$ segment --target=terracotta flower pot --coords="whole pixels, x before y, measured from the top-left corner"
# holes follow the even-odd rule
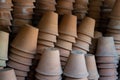
[[[14,70],[9,68],[5,68],[7,69],[2,69],[0,70],[0,74],[1,78],[0,79],[3,80],[17,80],[15,74]]]
[[[18,70],[14,70],[16,75],[17,76],[26,77],[27,76],[27,72],[22,71]]]
[[[68,50],[72,50],[72,43],[71,42],[67,42],[67,41],[61,39],[57,39],[57,43],[54,44],[57,46]]]
[[[20,56],[12,53],[11,52],[9,57],[11,61],[12,60],[21,64],[29,66],[32,65],[32,59],[27,58],[23,57]]]
[[[114,5],[116,0],[105,0],[104,3],[106,5],[112,9]]]
[[[83,41],[81,41],[77,39],[75,44],[73,45],[76,46],[86,51],[89,51],[89,44]]]
[[[17,3],[21,2],[19,3],[26,2],[35,2],[35,0],[27,0],[25,1],[21,0],[17,1],[19,0],[13,0],[13,2],[19,2]]]
[[[0,26],[10,26],[11,24],[10,20],[6,19],[1,19],[0,22]]]
[[[109,63],[113,64],[114,63],[118,63],[118,58],[117,57],[109,56],[98,56],[100,57],[96,57],[96,62],[99,63]]]
[[[30,13],[31,14],[26,13],[22,14],[18,13],[20,14],[12,13],[14,14],[13,17],[13,18],[24,19],[32,19],[33,15],[33,12],[32,14]]]
[[[1,1],[0,2],[1,3],[12,3],[12,0],[3,0]]]
[[[42,1],[37,0],[35,1],[39,3],[38,4],[42,2],[48,2],[46,3],[50,2],[48,3],[53,4],[54,4],[55,6],[56,2],[55,0],[49,0],[51,1],[47,0],[40,0]]]
[[[41,32],[44,32],[55,35],[58,35],[58,14],[53,12],[47,12],[47,14],[46,12],[40,21],[38,25],[39,28]]]
[[[63,34],[59,34],[58,38],[69,42],[74,43],[76,42],[75,37],[74,37],[67,35]]]
[[[15,10],[12,12],[18,14],[16,13],[20,14],[18,13],[24,13],[22,14],[27,13],[31,13],[32,15],[33,11],[33,8],[29,7],[31,8],[27,7],[20,7],[14,6],[13,9]]]
[[[91,44],[91,39],[92,41],[91,37],[88,36],[83,34],[78,33],[78,38],[77,39],[88,43]]]
[[[62,73],[62,71],[60,61],[60,57],[59,50],[54,48],[50,48],[45,50],[43,56],[42,54],[41,59],[37,67],[36,71],[39,73],[46,75],[61,75]]]
[[[6,64],[10,67],[18,70],[19,70],[27,72],[31,70],[30,69],[29,66],[23,65],[11,60]]]
[[[56,46],[56,48],[58,48],[60,52],[60,56],[67,57],[68,58],[70,54],[70,51]]]
[[[11,13],[9,12],[0,12],[0,17],[1,19],[5,19],[12,20],[13,19]]]
[[[69,15],[65,14],[67,15],[64,15],[61,22],[60,21],[59,29],[59,33],[65,34],[68,35],[75,37],[77,37],[77,17],[73,15],[67,14]]]
[[[88,79],[92,79],[99,78],[99,76],[96,63],[95,58],[95,56],[91,54],[86,54],[85,56],[87,69],[89,74]],[[92,64],[91,65],[91,63],[92,63]]]
[[[69,1],[62,0],[58,0],[57,3],[57,7],[62,8],[69,9],[73,10],[73,3]]]
[[[115,29],[120,29],[119,27],[120,23],[120,21],[115,19],[111,19],[109,23],[108,28]]]
[[[64,74],[66,76],[72,77],[75,78],[84,78],[88,76],[88,74],[85,61],[85,57],[83,53],[79,51],[72,51],[70,56],[69,57],[68,61],[65,67],[63,75]]]
[[[8,33],[1,31],[0,32],[0,59],[4,60],[8,60],[8,49],[9,37],[9,33]]]
[[[49,46],[47,46],[39,44],[37,47],[37,53],[41,53],[42,54],[45,49],[49,48]]]
[[[116,33],[120,34],[120,31],[117,29],[112,29],[108,28],[107,31],[108,32],[112,33]]]
[[[11,48],[10,51],[12,53],[20,56],[23,57],[31,59],[35,58],[34,57],[34,55],[24,52],[14,48]]]
[[[72,14],[72,10],[70,10],[62,8],[57,8],[56,12],[60,15],[68,14]]]
[[[115,5],[112,10],[111,14],[111,18],[115,17],[118,18],[119,18],[120,14],[119,16],[120,10],[119,11],[120,1],[118,0],[116,0],[115,4],[113,5]]]
[[[100,75],[103,76],[113,76],[118,74],[116,70],[117,69],[112,68],[114,69],[98,69]]]
[[[98,44],[97,49],[96,56],[117,56],[115,47],[113,37],[102,37],[98,39]]]
[[[52,80],[61,80],[61,76],[60,75],[52,76],[46,75],[48,76],[40,74],[37,73],[35,76],[37,79],[42,80],[49,80],[47,79]]]
[[[38,40],[38,44],[40,44],[51,47],[54,47],[54,43],[53,42],[40,39]]]
[[[15,48],[28,53],[35,54],[36,50],[37,42],[38,33],[38,29],[34,27],[27,24],[26,24],[17,35],[11,44],[11,46]]]
[[[73,45],[72,49],[75,50],[79,50],[85,54],[87,54],[87,51],[80,48],[74,45]]]
[[[67,77],[66,76],[65,80],[88,80],[88,78],[77,78],[79,79]]]
[[[81,23],[78,28],[78,31],[76,32],[81,33],[87,35],[91,37],[95,36],[94,35],[95,21],[95,20],[89,17],[85,17]],[[86,23],[87,23],[87,24],[86,25]],[[88,25],[89,25],[89,26],[88,27]]]
[[[49,33],[39,32],[39,34],[38,38],[41,39],[48,41],[55,42],[56,42],[56,36],[55,35],[47,34]]]
[[[97,64],[97,67],[101,69],[106,69],[117,68],[118,67],[117,64]]]
[[[61,66],[64,67],[66,66],[66,62],[65,61],[61,61]]]
[[[23,2],[19,3],[18,2],[14,2],[14,6],[17,6],[24,7],[22,6],[26,7],[24,6],[29,7],[33,7],[35,5],[31,2],[26,2],[28,3]]]
[[[117,80],[119,78],[116,76],[111,76],[107,77],[100,77],[99,80]]]

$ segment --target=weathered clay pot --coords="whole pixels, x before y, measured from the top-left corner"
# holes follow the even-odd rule
[[[66,62],[65,61],[61,61],[61,66],[64,67],[66,66]]]
[[[112,9],[116,0],[105,0],[104,3],[104,4]]]
[[[39,34],[38,38],[41,39],[53,42],[56,42],[56,36],[55,35],[47,34],[49,33],[39,32]]]
[[[11,44],[11,46],[15,48],[28,53],[35,54],[36,50],[37,42],[38,33],[38,29],[34,27],[27,24],[26,24],[17,35]]]
[[[18,55],[22,57],[33,59],[34,57],[34,55],[24,52],[14,48],[11,48],[10,51],[12,53]]]
[[[94,36],[95,40],[97,38],[99,38],[103,36],[101,32],[97,31],[94,32]]]
[[[11,24],[10,20],[6,19],[1,19],[0,22],[0,26],[10,26]]]
[[[26,2],[28,3],[23,2],[19,3],[18,2],[14,2],[14,6],[27,7],[33,7],[35,5],[31,2]]]
[[[25,77],[27,76],[27,72],[22,71],[18,70],[14,70],[16,75],[18,76]]]
[[[55,0],[49,0],[51,1],[47,0],[40,0],[42,1],[37,0],[35,1],[39,3],[38,4],[42,2],[46,2],[52,4],[54,4],[55,6],[56,2]]]
[[[57,43],[54,44],[57,46],[68,50],[72,50],[72,43],[61,39],[57,39]]]
[[[113,37],[102,37],[98,39],[98,44],[97,49],[96,56],[117,56],[115,47]]]
[[[118,63],[118,58],[113,56],[98,56],[100,57],[96,57],[96,62],[99,63],[105,63],[109,64],[109,63],[113,64],[114,63]]]
[[[78,31],[76,32],[81,33],[87,35],[91,37],[95,36],[94,35],[94,30],[95,24],[95,20],[89,17],[85,17],[81,23],[78,28]],[[87,23],[87,24],[86,25],[86,23]],[[88,27],[88,25],[89,25],[89,26]]]
[[[30,69],[29,66],[23,65],[11,60],[6,64],[10,67],[18,70],[19,70],[27,72],[31,70]]]
[[[120,21],[115,19],[111,19],[109,23],[108,28],[113,29],[120,29],[119,26],[120,25]]]
[[[89,74],[88,79],[92,79],[99,78],[99,76],[96,64],[95,57],[94,55],[90,54],[86,54],[85,56],[87,69]],[[91,65],[91,63],[92,63],[92,64]]]
[[[47,46],[39,44],[37,47],[37,53],[38,53],[42,54],[45,49],[49,48],[49,46]]]
[[[116,33],[120,34],[120,31],[117,29],[112,29],[108,28],[107,31],[108,32],[112,33]]]
[[[120,11],[119,6],[120,8],[120,1],[118,0],[116,0],[115,4],[113,5],[115,5],[112,10],[110,18],[111,16],[111,18],[115,17],[116,19],[119,18],[120,14],[119,16]]]
[[[75,37],[77,37],[77,17],[73,15],[67,14],[69,15],[64,15],[61,22],[60,21],[59,29],[59,33],[65,34],[68,35]]]
[[[13,19],[11,13],[9,12],[0,12],[0,18],[3,19],[7,19],[12,20]]]
[[[58,48],[60,52],[60,56],[67,57],[68,58],[70,54],[70,51],[56,46],[56,48]]]
[[[48,76],[40,74],[37,73],[35,76],[37,79],[42,80],[49,80],[47,79],[52,80],[61,80],[61,76],[60,75],[52,76],[46,75]]]
[[[4,60],[8,60],[8,49],[9,37],[9,33],[8,33],[1,31],[0,32],[0,59]]]
[[[84,54],[82,52],[75,50],[77,51],[72,51],[70,56],[69,57],[68,61],[65,67],[63,75],[64,74],[66,76],[77,78],[84,78],[88,76],[88,74],[86,66]]]
[[[117,80],[119,78],[116,76],[111,76],[107,77],[100,77],[99,80]]]
[[[73,45],[72,49],[75,50],[79,50],[85,54],[87,54],[87,51],[80,48],[74,45]]]
[[[1,0],[0,3],[12,3],[12,0]]]
[[[41,59],[36,69],[37,72],[45,75],[61,75],[62,73],[62,71],[60,61],[60,57],[59,50],[54,48],[48,48],[50,49],[46,49],[44,52],[44,54],[42,54]]]
[[[114,69],[98,69],[100,75],[103,76],[113,76],[118,74],[116,70],[117,69],[112,68]]]
[[[56,12],[60,15],[68,14],[72,14],[72,10],[65,9],[61,8],[57,8]]]
[[[96,1],[94,0],[90,2],[89,6],[102,6],[102,2],[100,1]]]
[[[75,78],[66,77],[65,80],[88,80],[88,78],[77,78],[79,79]]]
[[[115,39],[113,40],[120,41],[120,39],[119,34],[113,33],[108,32],[106,35],[107,36],[113,37]]]
[[[62,0],[58,0],[57,3],[57,7],[62,8],[73,10],[73,3],[69,1]]]
[[[63,34],[59,34],[58,38],[69,42],[74,43],[76,42],[75,37],[74,37],[67,35]]]
[[[35,2],[35,0],[27,0],[25,1],[21,0],[17,1],[19,0],[13,0],[13,2],[19,2],[17,3],[22,2],[20,3],[25,2]]]
[[[88,36],[83,34],[78,33],[77,36],[78,34],[78,38],[77,39],[88,43],[91,44],[91,37]]]
[[[62,61],[67,62],[68,58],[61,56],[60,59]]]
[[[81,41],[77,39],[76,38],[76,43],[73,45],[76,46],[84,50],[89,51],[89,44],[83,41]]]
[[[119,67],[115,64],[97,64],[97,67],[101,69],[107,69],[115,68]]]
[[[50,47],[54,47],[54,43],[53,42],[40,39],[38,40],[38,44],[44,45]]]
[[[0,79],[3,80],[17,80],[15,74],[14,70],[9,68],[5,68],[7,69],[2,69],[0,70],[0,74],[1,78]]]
[[[47,12],[47,14],[46,12],[40,21],[38,25],[39,28],[41,32],[44,32],[55,35],[58,35],[58,14],[53,12]]]
[[[26,13],[22,14],[18,13],[20,14],[12,13],[14,14],[13,17],[13,18],[26,19],[32,19],[33,15],[33,13]]]
[[[32,59],[27,58],[23,57],[20,56],[12,53],[11,52],[9,58],[12,60],[21,64],[29,66],[32,65]]]

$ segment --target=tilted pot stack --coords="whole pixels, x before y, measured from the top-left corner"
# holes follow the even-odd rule
[[[18,79],[19,77],[19,80],[25,80],[25,76],[26,78],[28,74],[26,74],[30,71],[30,67],[32,64],[32,59],[33,59],[35,54],[36,54],[37,45],[38,29],[30,25],[27,24],[23,26],[23,27],[17,35],[13,40],[10,47],[9,58],[9,62],[8,60],[7,66],[12,68],[16,71],[15,72],[16,75]]]
[[[60,57],[62,65],[63,69],[64,68],[70,54],[70,52],[72,49],[72,44],[76,42],[75,38],[77,37],[77,17],[73,15],[67,14],[65,15],[64,15],[59,25],[59,28],[58,33],[59,31],[59,36],[57,38],[57,42],[55,43],[55,47],[59,49],[60,51]]]

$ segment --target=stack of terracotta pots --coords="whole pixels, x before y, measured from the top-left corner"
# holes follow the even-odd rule
[[[60,54],[58,49],[54,48],[47,48],[49,49],[45,49],[41,57],[41,60],[40,60],[38,65],[36,69],[37,74],[35,75],[37,79],[38,80],[62,80],[61,73],[62,75],[62,70],[60,60]]]
[[[73,46],[73,50],[79,50],[83,52],[85,55],[88,51],[89,53],[89,46],[91,43],[91,41],[94,35],[95,21],[95,20],[89,17],[85,17],[82,21],[78,27],[77,31],[78,39],[77,37],[76,42]]]
[[[96,63],[95,58],[95,56],[91,54],[86,54],[85,57],[87,69],[89,74],[88,79],[91,80],[98,80],[99,78],[99,76]]]
[[[17,79],[15,73],[13,69],[7,68],[6,69],[2,69],[0,70],[0,80],[20,80],[20,79]],[[22,79],[21,80],[22,80]]]
[[[8,48],[9,38],[9,34],[5,32],[1,31],[0,32],[0,68],[3,69],[1,68],[6,67],[6,62],[8,59]]]
[[[88,2],[89,4],[88,0],[75,0],[74,7],[73,14],[77,16],[77,19],[81,21],[86,15],[88,8]]]
[[[12,5],[12,1],[10,0],[1,0],[0,3],[0,30],[9,31],[10,31],[11,22],[12,18],[11,13],[12,9],[10,8],[14,5]]]
[[[88,15],[96,20],[96,27],[100,26],[99,25],[100,17],[101,15],[100,14],[101,10],[102,2],[101,0],[91,0],[89,4],[89,8]]]
[[[34,19],[36,20],[36,24],[37,24],[43,14],[49,11],[56,11],[55,4],[56,6],[56,1],[54,0],[36,0],[35,7],[36,5],[35,11],[34,9],[35,14]]]
[[[94,34],[94,38],[92,40],[92,45],[90,45],[90,52],[88,53],[95,54],[96,52],[96,51],[98,39],[99,38],[103,36],[101,32],[97,31],[95,31]]]
[[[32,22],[31,21],[33,14],[33,8],[35,7],[33,3],[34,2],[36,1],[34,0],[13,0],[14,7],[13,8],[13,12],[12,12],[14,20],[13,18],[13,32],[16,33],[17,33],[24,24],[31,24]]]
[[[100,23],[100,27],[103,27],[101,28],[103,32],[105,32],[105,28],[106,29],[109,22],[109,17],[113,7],[116,0],[104,0],[103,3],[103,5],[101,9],[101,15],[102,13]]]
[[[98,43],[96,55],[96,60],[98,68],[99,73],[100,75],[100,79],[98,80],[117,80],[118,77],[116,76],[118,75],[117,70],[118,59],[118,55],[115,48],[113,37],[102,37],[98,39]]]
[[[15,71],[15,72],[17,76],[17,78],[22,78],[17,80],[25,80],[26,75],[27,77],[27,72],[31,71],[30,70],[30,66],[32,65],[32,59],[34,58],[34,54],[36,54],[37,41],[38,33],[38,29],[34,27],[27,24],[23,26],[23,27],[19,32],[11,44],[9,59],[10,59],[7,64],[9,68],[10,67],[16,70]]]
[[[43,16],[38,25],[39,29],[38,41],[37,52],[39,56],[42,54],[43,54],[44,49],[51,47],[54,47],[54,43],[56,42],[56,38],[58,35],[58,14],[53,12],[46,12]],[[39,57],[38,59],[40,59]]]
[[[55,43],[56,47],[60,50],[60,54],[61,58],[60,56],[61,60],[62,66],[64,68],[65,65],[69,56],[70,52],[72,49],[72,44],[76,42],[75,38],[77,37],[77,17],[73,15],[65,14],[67,15],[64,15],[59,25],[59,35],[57,39],[57,42]]]
[[[56,10],[59,15],[70,14],[72,14],[73,6],[73,2],[74,4],[75,0],[57,0],[57,7],[56,5],[57,9],[58,10]]]
[[[72,51],[69,57],[68,61],[66,65],[63,73],[66,78],[65,80],[89,80],[87,78],[89,74],[88,74],[85,60],[85,56],[84,53],[83,53],[80,51],[75,50],[73,51]]]

